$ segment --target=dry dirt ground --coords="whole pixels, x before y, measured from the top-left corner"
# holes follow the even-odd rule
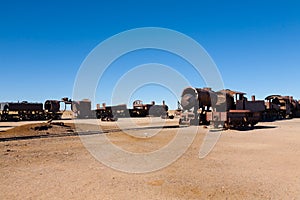
[[[236,130],[230,130],[223,132],[215,147],[209,155],[201,160],[198,156],[199,150],[208,129],[201,127],[198,132],[192,144],[184,154],[176,161],[170,165],[160,170],[148,173],[140,174],[125,173],[109,168],[94,158],[83,145],[72,124],[54,125],[45,129],[45,123],[39,124],[29,124],[6,131],[0,132],[0,199],[300,199],[300,119],[293,119],[266,123],[261,123],[253,130],[240,131]],[[166,127],[160,130],[158,134],[148,138],[137,138],[118,130],[113,122],[108,122],[103,132],[113,144],[128,151],[139,152],[150,152],[167,145],[175,137],[178,130],[186,128]],[[89,131],[86,137],[90,137],[94,134],[93,130],[97,125],[89,125]]]

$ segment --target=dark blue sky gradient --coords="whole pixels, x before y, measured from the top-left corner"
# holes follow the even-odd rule
[[[82,62],[91,50],[102,41],[118,33],[129,29],[141,27],[161,27],[173,29],[183,33],[193,38],[203,46],[218,66],[226,88],[243,91],[249,95],[256,94],[259,99],[271,94],[291,95],[300,100],[300,72],[300,1],[173,1],[76,1],[11,1],[0,1],[0,46],[1,90],[0,101],[15,101],[19,100],[40,101],[47,99],[59,99],[64,96],[72,96],[73,84],[78,70]],[[104,94],[98,94],[100,103],[107,100]],[[151,99],[148,93],[140,99]],[[201,79],[196,87],[204,87]],[[175,100],[169,103],[172,107],[176,104]],[[158,102],[164,96],[156,96]],[[168,59],[168,64],[172,65],[172,60]],[[144,59],[139,57],[141,65]]]

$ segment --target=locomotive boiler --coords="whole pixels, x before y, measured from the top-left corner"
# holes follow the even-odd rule
[[[209,112],[216,107],[217,99],[217,94],[214,92],[209,88],[202,88],[204,89],[198,88],[188,87],[183,90],[181,97],[181,103],[180,103],[183,111],[181,115],[180,122],[180,124],[190,124],[195,125],[206,124],[210,123],[206,120],[206,116],[208,112]]]

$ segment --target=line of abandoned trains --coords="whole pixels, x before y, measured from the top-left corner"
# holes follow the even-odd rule
[[[178,115],[180,124],[195,125],[205,125],[212,124],[214,127],[225,128],[252,127],[260,121],[271,121],[279,119],[283,119],[296,117],[300,117],[300,101],[295,100],[292,96],[271,95],[262,100],[256,100],[254,95],[250,101],[246,98],[245,93],[229,90],[223,90],[215,92],[208,88],[198,88],[188,87],[183,90],[180,103],[178,101],[178,108],[173,116],[168,114],[168,107],[164,102],[160,105],[156,105],[154,101],[150,104],[145,104],[140,100],[133,101],[133,108],[127,108],[126,104],[111,106],[97,104],[97,108],[92,111],[91,100],[73,101],[67,98],[63,98],[60,100],[46,100],[45,103],[15,102],[6,102],[0,103],[0,121],[38,120],[60,119],[68,104],[71,104],[71,109],[77,118],[97,118],[103,121],[115,121],[119,118],[134,117],[143,117],[150,116],[166,118],[174,118],[174,115]],[[61,108],[61,104],[64,104],[64,108]]]
[[[18,102],[4,102],[0,103],[0,121],[12,121],[35,120],[46,120],[55,119],[53,120],[61,119],[64,112],[66,111],[67,105],[71,105],[71,109],[76,118],[86,119],[89,118],[97,118],[103,121],[115,121],[119,118],[132,117],[144,117],[148,116],[161,117],[167,117],[168,111],[168,107],[163,100],[163,105],[155,105],[154,101],[150,104],[143,104],[142,100],[137,100],[133,102],[133,108],[129,109],[126,104],[119,105],[113,106],[107,106],[104,102],[101,107],[97,103],[97,109],[92,110],[91,101],[87,99],[80,101],[73,101],[67,98],[63,98],[60,100],[46,100],[44,104],[42,103],[31,103],[26,101]],[[65,106],[62,109],[62,103]]]

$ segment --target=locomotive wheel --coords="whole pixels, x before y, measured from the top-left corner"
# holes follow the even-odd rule
[[[115,117],[114,116],[113,121],[118,121],[118,119],[119,118]]]
[[[170,115],[169,118],[170,119],[174,119],[174,115]]]
[[[198,126],[199,124],[199,120],[197,119],[192,119],[191,121],[190,119],[190,124],[193,125],[194,125]]]
[[[223,127],[224,127],[225,130],[228,130],[229,129],[229,125],[228,122],[225,122]]]
[[[7,121],[7,117],[5,115],[1,115],[1,121]]]
[[[180,117],[179,122],[180,125],[190,126],[191,124],[191,122],[190,121],[182,120]]]
[[[219,126],[219,123],[214,122],[213,125],[213,126],[216,130]]]

